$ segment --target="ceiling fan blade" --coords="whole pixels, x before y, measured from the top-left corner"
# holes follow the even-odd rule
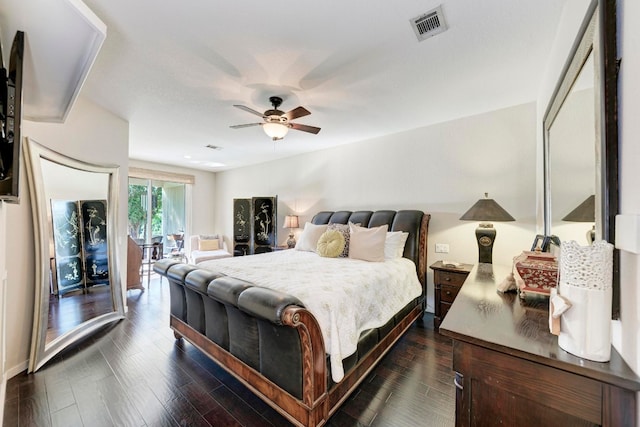
[[[230,128],[237,129],[242,128],[255,126],[262,125],[264,124],[261,122],[259,123],[252,123],[246,124],[234,125],[230,126]]]
[[[233,105],[233,106],[260,117],[264,117],[264,114],[248,107],[243,105]]]
[[[308,110],[301,106],[289,111],[282,116],[285,117],[290,121],[300,117],[306,116],[311,114]]]
[[[317,127],[300,124],[292,123],[290,123],[290,127],[293,129],[297,130],[311,133],[316,134],[318,134],[321,129],[321,128]]]

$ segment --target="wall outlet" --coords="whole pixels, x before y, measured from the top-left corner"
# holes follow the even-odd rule
[[[449,253],[449,244],[437,243],[435,245],[435,252],[438,253]]]

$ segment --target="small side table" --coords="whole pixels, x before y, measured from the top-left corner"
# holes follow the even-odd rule
[[[445,266],[442,261],[438,261],[429,267],[434,271],[434,296],[435,302],[434,328],[437,332],[440,325],[447,313],[465,280],[474,266],[471,264],[461,264],[457,267]]]
[[[172,252],[167,255],[167,257],[178,261],[183,263],[187,263],[188,259],[186,255],[183,251],[179,251],[175,252]]]

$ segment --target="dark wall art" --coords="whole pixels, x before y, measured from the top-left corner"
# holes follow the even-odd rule
[[[276,213],[277,203],[277,196],[275,197],[265,197],[239,198],[233,200],[234,235],[234,256],[240,256],[266,252],[270,252],[277,241],[277,229],[276,225],[277,219]]]
[[[276,223],[276,207],[277,199],[274,197],[255,197],[252,199],[253,209],[253,245],[254,253],[270,252],[272,247],[276,245],[276,233],[275,229]]]

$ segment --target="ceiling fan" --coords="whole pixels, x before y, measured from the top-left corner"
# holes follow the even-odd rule
[[[234,129],[255,126],[262,126],[266,134],[274,141],[281,140],[287,134],[289,129],[293,129],[311,133],[318,134],[321,128],[291,122],[291,120],[312,114],[308,110],[301,106],[293,109],[285,113],[278,109],[283,100],[277,96],[273,96],[269,98],[273,108],[262,113],[243,105],[233,105],[238,108],[263,118],[263,122],[252,123],[229,126]]]

